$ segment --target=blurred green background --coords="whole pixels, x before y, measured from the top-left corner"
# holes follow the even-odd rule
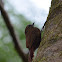
[[[22,58],[21,60],[18,54],[14,48],[14,43],[13,45],[12,39],[5,24],[1,15],[0,16],[0,62],[22,62]],[[26,25],[32,23],[30,21],[26,19],[23,15],[19,14],[17,14],[15,13],[13,7],[9,4],[10,3],[5,0],[4,4],[5,2],[5,5],[8,5],[8,8],[7,13],[8,13],[12,23],[17,35],[19,38],[21,42],[20,43],[24,51],[27,52],[25,38],[25,33],[24,33]],[[10,10],[9,11],[9,9],[10,9]]]

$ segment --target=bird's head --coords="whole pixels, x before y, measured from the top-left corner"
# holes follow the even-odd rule
[[[25,35],[28,31],[28,30],[32,29],[34,26],[34,22],[33,24],[27,25],[25,29]]]

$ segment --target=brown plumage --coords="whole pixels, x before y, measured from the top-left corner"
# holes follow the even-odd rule
[[[34,27],[34,23],[31,25],[27,25],[27,27],[25,29],[26,43],[26,47],[29,49],[30,55],[31,60],[32,60],[34,52],[38,47],[41,41],[41,34],[40,30],[36,27]]]

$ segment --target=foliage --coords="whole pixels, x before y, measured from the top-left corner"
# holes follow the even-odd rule
[[[14,44],[12,43],[12,39],[5,24],[1,15],[0,16],[0,62],[22,62],[22,61],[14,48]],[[11,22],[13,25],[16,33],[21,41],[20,42],[20,43],[22,46],[25,52],[26,52],[25,43],[25,33],[24,35],[25,28],[27,24],[31,24],[31,22],[26,19],[23,15],[17,14],[14,12],[12,6],[11,6],[9,7],[7,8],[9,8],[7,11],[9,16],[11,20]],[[10,4],[5,3],[8,5]],[[9,11],[10,8],[12,9],[10,10]]]

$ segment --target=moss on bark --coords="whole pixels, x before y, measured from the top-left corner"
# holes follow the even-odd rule
[[[32,61],[35,62],[61,62],[62,60],[62,44],[61,46],[62,40],[62,0],[52,0],[51,6],[48,17],[47,18],[46,25],[45,26],[44,35],[39,47],[38,50],[36,58]]]

